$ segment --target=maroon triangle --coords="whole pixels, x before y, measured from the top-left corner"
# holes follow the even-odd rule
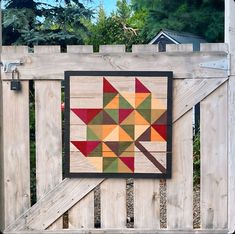
[[[167,111],[166,111],[152,124],[155,125],[166,125],[167,123]]]
[[[119,123],[120,123],[124,120],[132,113],[134,109],[119,109]]]
[[[103,142],[115,153],[118,157],[119,151],[119,142],[115,141],[111,142],[113,141],[108,141],[110,142]]]
[[[151,127],[149,127],[144,133],[143,132],[141,136],[140,134],[140,137],[136,140],[139,141],[151,141]]]
[[[102,142],[98,141],[71,141],[71,142],[80,152],[86,156],[87,156]]]
[[[134,172],[134,157],[120,157],[120,158],[125,165],[133,172]]]
[[[152,125],[153,128],[161,135],[163,139],[167,140],[167,125]]]
[[[135,92],[138,93],[151,93],[136,77],[135,80]]]
[[[74,108],[70,110],[72,110],[85,124],[87,124],[101,111],[103,110],[101,109],[90,109],[80,108],[82,109],[78,108]]]
[[[106,93],[118,93],[118,91],[111,85],[107,79],[106,80],[104,76],[103,79],[103,92]]]

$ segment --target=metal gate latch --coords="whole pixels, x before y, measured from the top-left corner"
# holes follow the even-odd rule
[[[12,73],[17,67],[18,66],[23,64],[24,63],[20,60],[16,60],[14,61],[7,61],[1,62],[1,64],[3,67],[3,71],[6,73]]]

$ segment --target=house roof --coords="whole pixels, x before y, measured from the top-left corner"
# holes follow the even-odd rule
[[[162,29],[150,42],[149,44],[154,44],[154,43],[157,39],[163,35],[165,36],[174,43],[177,44],[193,44],[194,48],[199,48],[201,42],[202,43],[206,43],[206,39],[205,41],[202,37],[189,33],[179,32],[171,30],[166,29]]]

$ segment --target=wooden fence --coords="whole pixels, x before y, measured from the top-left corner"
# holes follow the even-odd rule
[[[167,52],[157,53],[157,45],[134,45],[131,53],[125,52],[125,47],[121,45],[111,46],[101,46],[99,53],[93,53],[92,46],[67,46],[67,53],[60,53],[60,46],[34,46],[34,53],[28,53],[28,47],[3,47],[2,56],[2,61],[22,60],[23,65],[18,67],[23,91],[19,93],[10,90],[10,84],[11,74],[2,72],[1,83],[1,185],[0,189],[1,199],[1,230],[8,234],[13,233],[190,233],[228,233],[228,93],[228,69],[224,68],[216,69],[208,68],[208,62],[222,61],[229,62],[228,55],[228,49],[226,44],[201,44],[201,52],[192,52],[192,45],[168,45]],[[127,179],[62,179],[62,126],[61,103],[61,81],[66,70],[100,70],[173,71],[174,76],[173,87],[173,154],[172,179],[166,180],[166,206],[167,228],[160,228],[160,207],[161,203],[160,188],[160,181],[156,179],[134,179],[133,183],[134,215],[134,228],[127,228]],[[201,174],[200,187],[200,199],[201,225],[200,229],[193,229],[193,113],[192,109],[199,101],[201,106],[200,139]],[[37,203],[31,207],[30,188],[29,82],[33,82],[35,89],[36,186]],[[100,189],[100,206],[101,228],[95,228],[94,213],[95,213],[94,190],[98,185]],[[68,227],[63,224],[63,217],[66,212]]]

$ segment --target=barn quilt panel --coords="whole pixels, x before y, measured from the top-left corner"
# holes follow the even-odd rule
[[[172,72],[86,72],[65,72],[65,158],[66,164],[65,169],[67,177],[142,177],[169,178],[171,174],[172,128]]]

